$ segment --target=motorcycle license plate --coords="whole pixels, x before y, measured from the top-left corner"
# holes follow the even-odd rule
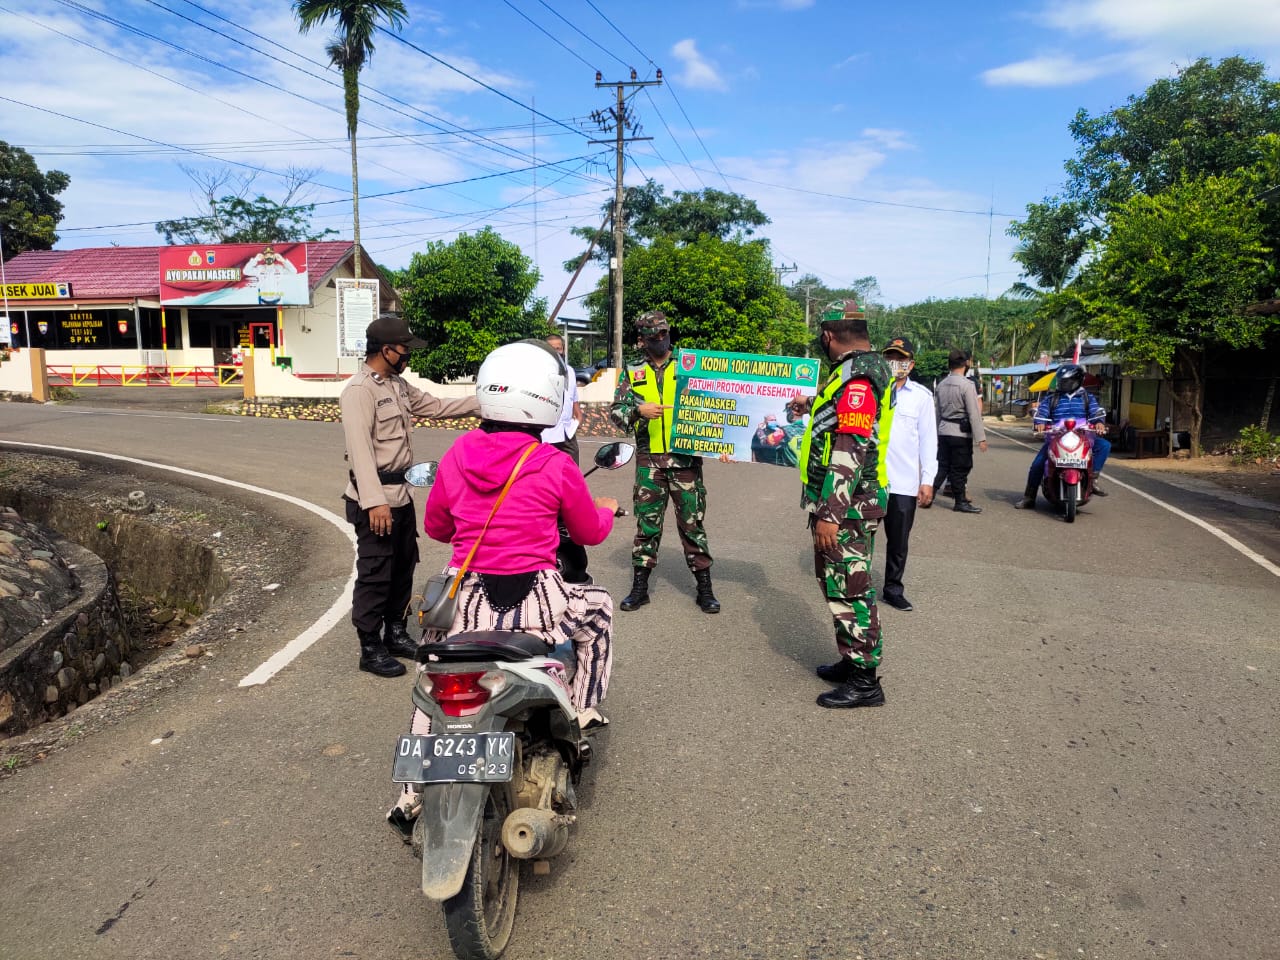
[[[393,763],[392,781],[400,783],[486,782],[506,782],[512,780],[515,755],[513,732],[484,732],[472,734],[402,735],[397,742]]]
[[[1060,468],[1084,468],[1087,462],[1082,458],[1057,458],[1056,465]]]

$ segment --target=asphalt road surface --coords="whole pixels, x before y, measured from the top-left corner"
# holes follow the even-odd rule
[[[884,608],[886,707],[851,711],[820,710],[814,666],[834,656],[831,629],[813,575],[793,473],[766,466],[707,464],[709,535],[721,615],[702,615],[670,528],[654,578],[654,603],[618,617],[609,730],[599,738],[572,844],[545,878],[526,873],[509,960],[644,960],[648,958],[1280,958],[1280,773],[1275,746],[1280,728],[1280,577],[1204,530],[1116,483],[1069,527],[1049,514],[1012,511],[1031,453],[1000,436],[974,468],[972,496],[986,510],[974,517],[939,507],[918,514],[906,581],[914,613]],[[346,620],[264,685],[240,689],[238,681],[317,618],[343,591],[352,551],[341,530],[296,507],[275,512],[316,544],[272,597],[266,615],[216,648],[206,667],[118,722],[0,783],[0,958],[445,958],[451,955],[439,911],[418,893],[418,863],[384,823],[392,741],[408,727],[410,677],[387,681],[356,671],[357,644]],[[338,425],[252,420],[137,407],[94,407],[91,399],[69,406],[0,405],[0,439],[103,451],[170,464],[283,491],[336,512],[345,471]],[[1272,564],[1280,562],[1276,517],[1126,474],[1117,458],[1114,476],[1224,527]],[[593,573],[620,598],[629,582],[630,518],[591,556]],[[418,430],[414,444],[421,459],[439,457],[454,434]],[[594,490],[628,499],[630,471],[592,476]],[[424,541],[422,576],[443,564],[445,547]]]

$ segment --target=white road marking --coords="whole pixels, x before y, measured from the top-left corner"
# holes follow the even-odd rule
[[[1275,576],[1280,577],[1280,566],[1271,561],[1219,528],[1199,518],[1185,512],[1135,487],[1116,478],[1113,474],[1108,474],[1108,484],[1119,486],[1163,508],[1208,532],[1248,559],[1254,562]],[[1011,442],[1034,451],[1039,448],[1026,443],[993,428],[988,428],[992,432]]]
[[[153,468],[222,484],[260,495],[278,499],[313,513],[337,527],[354,547],[356,538],[352,529],[345,519],[328,510],[296,497],[227,478],[146,460],[98,451],[17,441],[0,439],[0,446],[13,446],[91,456]],[[351,573],[339,598],[311,625],[239,682],[240,687],[263,684],[295,659],[340,622],[351,606],[356,575],[355,562],[353,558]]]

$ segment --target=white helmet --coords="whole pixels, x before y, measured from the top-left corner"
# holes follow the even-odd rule
[[[539,341],[526,340],[498,347],[485,358],[477,374],[476,391],[481,417],[486,420],[526,425],[551,426],[559,421],[564,398],[565,378],[563,363],[553,349]]]

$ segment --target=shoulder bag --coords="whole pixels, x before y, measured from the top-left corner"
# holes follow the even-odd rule
[[[452,628],[457,608],[459,586],[499,506],[507,494],[524,462],[540,444],[534,442],[525,451],[515,465],[510,476],[495,502],[475,542],[455,576],[450,576],[447,572],[430,576],[424,585],[422,600],[418,613],[419,625],[425,629],[447,631]]]

